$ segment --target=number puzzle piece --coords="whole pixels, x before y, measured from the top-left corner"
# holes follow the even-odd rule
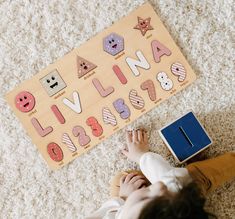
[[[89,117],[86,121],[86,124],[91,127],[92,131],[92,134],[97,137],[101,136],[103,132],[103,128],[102,127],[98,122],[96,118],[92,116],[93,117]]]
[[[138,16],[138,24],[133,28],[136,29],[140,30],[142,35],[144,36],[148,30],[153,30],[153,28],[150,24],[151,19],[150,17],[145,19],[142,19],[142,18]]]
[[[15,98],[15,102],[16,108],[22,112],[28,112],[32,110],[34,108],[35,104],[35,100],[34,96],[30,93],[26,91],[21,91],[23,92],[18,93],[16,97]]]
[[[110,108],[104,107],[102,110],[102,115],[104,123],[109,124],[111,124],[113,126],[117,125],[116,117],[113,115],[109,109]]]
[[[126,58],[126,61],[132,72],[133,72],[134,76],[139,76],[140,74],[139,69],[138,71],[137,66],[142,68],[146,69],[146,70],[150,68],[150,64],[149,64],[141,51],[136,51],[136,55],[139,59],[140,60],[136,60],[129,57]]]
[[[31,119],[32,126],[33,125],[37,132],[41,137],[43,137],[47,135],[53,131],[53,128],[50,126],[49,126],[44,129],[42,127],[38,120],[34,117]]]
[[[109,88],[104,89],[102,85],[99,80],[100,79],[94,78],[92,81],[93,84],[99,93],[102,97],[105,97],[114,92],[114,88],[111,86],[107,87]]]
[[[79,56],[77,56],[77,62],[78,74],[78,78],[84,77],[83,76],[97,67],[96,65],[83,58]]]
[[[119,35],[115,33],[112,33],[110,34],[103,39],[103,47],[104,51],[105,51],[110,54],[114,56],[118,54],[119,53],[124,50],[124,38]]]
[[[122,72],[118,65],[114,65],[112,68],[114,72],[118,78],[119,80],[122,84],[126,84],[127,82],[127,80],[125,76]]]
[[[66,85],[62,78],[61,77],[57,70],[54,70],[42,78],[41,77],[40,82],[44,89],[45,89],[49,96],[53,96],[54,95],[66,87]]]
[[[83,127],[79,126],[74,126],[74,127],[72,131],[72,132],[75,137],[78,137],[78,141],[80,145],[80,146],[84,146],[88,144],[91,140],[90,138],[86,133],[86,132]]]
[[[157,80],[160,82],[162,89],[167,91],[172,89],[173,85],[173,84],[172,80],[168,78],[167,74],[164,72],[159,72],[157,75]]]
[[[75,152],[77,149],[75,145],[73,143],[71,139],[67,133],[63,133],[62,138],[62,143],[66,144],[66,145],[71,152]]]
[[[63,152],[59,145],[53,142],[52,142],[48,144],[47,147],[47,151],[51,159],[57,162],[60,162],[63,158]]]
[[[155,101],[156,99],[156,94],[155,87],[153,81],[149,79],[150,80],[147,80],[143,82],[142,81],[141,88],[143,90],[147,90],[150,100]]]
[[[171,51],[166,47],[158,41],[157,40],[153,40],[151,43],[152,50],[154,59],[156,63],[159,63],[160,61],[161,56],[165,55],[169,56],[171,55]]]
[[[173,63],[171,67],[171,70],[174,75],[178,76],[178,80],[179,82],[183,82],[185,80],[186,76],[186,71],[184,67],[181,63],[177,62],[175,63]]]
[[[73,94],[73,98],[74,102],[71,102],[69,99],[65,98],[63,99],[63,103],[68,107],[78,114],[82,112],[80,99],[79,94],[78,92],[74,91]]]
[[[129,99],[134,108],[138,109],[139,110],[143,108],[145,104],[143,98],[139,96],[138,95],[136,90],[132,89],[129,93]]]
[[[120,116],[122,119],[126,119],[129,118],[131,113],[129,107],[125,104],[124,99],[120,98],[116,100],[113,103],[113,105],[116,110],[120,115]]]

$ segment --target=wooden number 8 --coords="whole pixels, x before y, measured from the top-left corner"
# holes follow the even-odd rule
[[[95,117],[90,117],[86,120],[86,124],[91,127],[92,131],[92,134],[97,137],[100,137],[98,136],[102,135],[103,131],[102,127],[98,122]]]
[[[76,137],[78,137],[78,141],[81,147],[82,146],[83,146],[87,145],[90,141],[90,137],[87,135],[86,134],[86,133],[83,127],[79,126],[75,126],[72,131],[73,135]]]

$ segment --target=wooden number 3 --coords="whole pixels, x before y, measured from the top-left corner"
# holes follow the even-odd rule
[[[102,126],[98,123],[98,122],[95,117],[90,117],[86,120],[86,124],[91,127],[92,131],[92,134],[97,137],[99,137],[101,134],[102,136],[103,130]]]
[[[86,133],[83,127],[79,126],[75,126],[72,131],[73,135],[76,137],[78,137],[78,141],[80,145],[80,146],[84,146],[88,144],[89,143],[91,139],[90,138]]]

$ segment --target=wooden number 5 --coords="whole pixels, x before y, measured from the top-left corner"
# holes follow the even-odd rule
[[[86,124],[91,127],[92,131],[92,134],[97,137],[99,137],[101,134],[102,136],[103,130],[102,126],[98,123],[98,122],[95,117],[90,117],[86,120]]]
[[[79,126],[74,126],[73,130],[72,131],[73,135],[76,137],[78,137],[78,141],[80,145],[80,146],[84,146],[88,144],[90,142],[90,138],[86,133],[83,127]]]

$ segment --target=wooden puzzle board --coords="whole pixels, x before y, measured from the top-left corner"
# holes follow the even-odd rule
[[[168,98],[192,83],[197,77],[164,26],[150,4],[146,3],[110,27],[106,29],[79,47],[47,67],[30,79],[22,83],[5,97],[8,102],[48,164],[51,169],[58,169],[95,146],[102,141]],[[121,45],[112,45],[112,38]],[[57,84],[49,85],[56,79]],[[120,46],[119,52],[113,51]],[[43,83],[47,86],[53,86],[45,89]],[[103,49],[103,39],[106,45]],[[114,71],[113,65],[117,65]],[[56,72],[62,77],[60,79]],[[25,103],[28,99],[32,101]],[[83,131],[87,132],[85,137]],[[139,64],[134,62],[139,60]],[[21,105],[22,100],[25,104]]]

